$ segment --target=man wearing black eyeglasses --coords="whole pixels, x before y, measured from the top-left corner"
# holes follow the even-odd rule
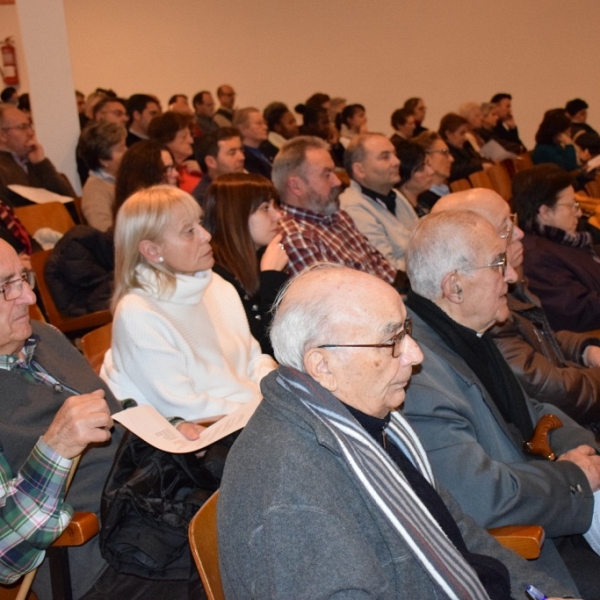
[[[43,188],[64,196],[75,197],[75,192],[67,179],[57,171],[49,159],[45,157],[43,148],[36,138],[32,123],[27,115],[12,105],[0,104],[0,196],[14,206],[29,204],[26,200],[14,193],[9,193],[7,186],[13,184],[34,187]]]
[[[600,456],[593,434],[577,424],[558,408],[526,395],[489,333],[495,323],[505,321],[509,316],[507,298],[508,284],[517,280],[517,274],[507,258],[507,236],[511,234],[511,220],[506,218],[501,235],[487,219],[471,211],[445,211],[423,217],[413,231],[407,250],[407,270],[412,288],[406,302],[413,321],[413,333],[424,354],[422,369],[412,377],[405,404],[405,414],[420,436],[435,474],[459,502],[462,509],[484,527],[496,527],[516,523],[535,523],[544,527],[547,537],[537,566],[566,584],[573,580],[583,598],[600,598],[600,557],[590,548],[597,525],[595,496],[600,487]],[[550,433],[551,448],[558,458],[555,462],[531,456],[524,451],[523,443],[530,440],[540,419],[551,414],[558,416],[563,425]]]

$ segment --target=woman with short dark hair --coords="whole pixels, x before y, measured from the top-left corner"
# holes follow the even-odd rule
[[[202,175],[200,167],[193,155],[193,139],[190,128],[193,118],[178,112],[168,111],[152,119],[148,129],[149,138],[167,147],[173,156],[178,173],[178,186],[186,192],[191,193],[201,180]]]
[[[593,248],[591,234],[577,230],[581,212],[575,198],[572,175],[555,165],[545,164],[517,173],[513,181],[513,201],[517,211],[520,227],[526,233],[523,240],[524,254],[523,268],[531,290],[540,297],[553,330],[587,331],[600,328],[600,259]]]
[[[492,167],[492,163],[486,162],[476,152],[467,140],[467,134],[469,131],[469,124],[467,120],[459,115],[454,113],[448,113],[442,118],[439,128],[439,134],[448,145],[450,152],[454,159],[451,168],[449,182],[464,178],[468,178],[470,174]]]
[[[89,170],[89,176],[83,188],[81,208],[88,225],[100,231],[104,232],[112,227],[115,198],[115,179],[122,159],[127,149],[125,142],[127,133],[124,126],[116,122],[94,122],[82,132],[78,150],[79,154]]]
[[[567,171],[572,171],[579,168],[575,149],[571,135],[571,122],[564,109],[553,109],[546,112],[535,136],[536,145],[532,153],[532,160],[534,164],[552,163]]]

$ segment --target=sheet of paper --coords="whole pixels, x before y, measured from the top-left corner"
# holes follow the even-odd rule
[[[198,440],[191,441],[186,438],[174,427],[153,407],[149,405],[142,405],[124,410],[112,415],[113,419],[121,424],[149,444],[163,451],[174,453],[184,453],[197,451],[244,427],[260,403],[260,399],[249,403],[243,404],[233,412],[223,417],[201,433]]]
[[[507,159],[515,159],[519,156],[508,151],[495,140],[491,139],[480,149],[480,155],[487,159],[497,163]]]
[[[43,204],[53,202],[60,202],[64,204],[73,201],[73,198],[66,196],[60,195],[45,189],[19,185],[15,184],[12,184],[7,186],[10,190],[32,202],[39,204]]]

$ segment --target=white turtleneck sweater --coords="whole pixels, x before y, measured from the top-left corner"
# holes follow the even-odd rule
[[[258,342],[251,336],[246,316],[239,296],[233,286],[211,271],[204,271],[191,275],[177,275],[176,290],[170,298],[159,294],[154,271],[147,267],[137,267],[143,289],[134,289],[120,300],[114,316],[111,348],[105,356],[101,375],[118,399],[134,398],[138,403],[152,404],[164,417],[179,417],[192,420],[230,413],[240,405],[260,396],[259,381],[277,365],[270,356],[262,354]]]

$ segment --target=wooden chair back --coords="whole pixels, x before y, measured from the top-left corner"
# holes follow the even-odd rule
[[[487,174],[492,184],[493,189],[508,202],[510,202],[512,195],[512,182],[508,172],[503,164],[496,164],[487,171]]]
[[[112,335],[112,322],[93,330],[86,334],[81,339],[81,348],[84,355],[96,373],[99,374],[106,351],[110,348]]]
[[[531,152],[525,152],[518,157],[520,158],[512,160],[515,173],[532,168],[534,166],[531,155]]]
[[[44,204],[36,204],[20,207],[14,209],[15,214],[25,227],[30,235],[33,236],[37,230],[43,227],[48,227],[63,234],[76,225],[65,206],[59,202],[51,202]]]
[[[450,183],[449,186],[451,192],[457,192],[467,190],[472,188],[471,184],[468,179],[459,179]]]
[[[51,252],[50,250],[33,253],[31,259],[32,268],[36,276],[36,286],[47,316],[49,322],[65,334],[74,334],[102,326],[112,321],[112,313],[108,310],[99,311],[76,317],[70,317],[62,315],[58,310],[54,302],[49,289],[46,283],[44,272],[46,263]]]
[[[480,188],[495,189],[489,176],[487,171],[483,170],[471,174],[469,177],[469,180],[473,188]]]
[[[585,185],[585,189],[588,195],[593,198],[600,199],[600,182],[596,179],[589,182]]]
[[[74,204],[76,213],[79,220],[79,223],[84,225],[88,224],[83,213],[82,208],[82,200],[81,196],[76,196],[74,199]]]
[[[188,534],[191,551],[206,593],[208,600],[225,600],[220,574],[218,551],[217,526],[217,512],[218,490],[211,497],[200,509],[190,523]]]

